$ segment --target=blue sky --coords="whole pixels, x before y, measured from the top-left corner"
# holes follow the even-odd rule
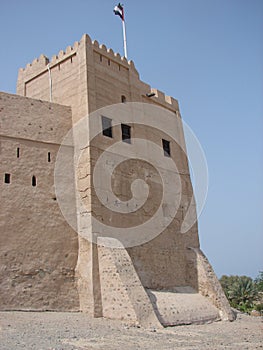
[[[263,269],[263,187],[262,183],[263,167],[262,117],[263,113],[263,51],[262,36],[263,0],[189,0],[145,1],[123,0],[126,11],[128,46],[128,57],[134,61],[142,80],[172,96],[179,100],[182,117],[193,130],[199,139],[205,152],[208,164],[210,181],[207,202],[199,221],[199,231],[202,248],[208,257],[219,277],[223,274],[245,274],[254,277]],[[29,0],[1,0],[0,21],[1,54],[0,59],[0,91],[15,93],[17,71],[42,53],[49,57],[77,41],[85,33],[123,55],[121,20],[113,14],[113,8],[118,2],[106,0],[97,1],[81,0],[47,0],[43,1]]]

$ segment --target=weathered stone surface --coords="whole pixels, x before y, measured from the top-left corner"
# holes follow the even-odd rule
[[[194,253],[194,257],[192,256],[189,260],[192,258],[196,266],[197,273],[198,279],[198,291],[204,296],[211,300],[212,303],[218,308],[220,312],[220,316],[222,320],[227,320],[232,321],[236,318],[231,308],[222,288],[220,283],[217,278],[214,272],[212,267],[202,251],[198,248],[191,248],[190,246],[190,250]]]
[[[164,290],[160,291],[148,290],[149,295],[155,308],[156,312],[161,323],[165,326],[171,326],[189,324],[200,324],[220,320],[219,311],[215,306],[210,303],[208,299],[203,296],[190,287],[178,287],[171,291],[166,291]]]
[[[135,270],[131,259],[125,248],[120,246],[120,248],[108,248],[109,240],[113,241],[113,239],[107,238],[98,238],[98,256],[100,276],[101,295],[103,316],[107,318],[113,318],[117,319],[121,317],[121,319],[140,324],[145,327],[159,327],[160,325],[154,311],[153,307],[147,294]],[[115,242],[111,242],[112,246]]]

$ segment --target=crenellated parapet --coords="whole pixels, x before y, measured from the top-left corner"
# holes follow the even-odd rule
[[[153,88],[151,88],[151,93],[153,93],[156,95],[152,97],[154,101],[155,100],[159,100],[157,101],[162,104],[167,104],[173,106],[171,107],[177,111],[179,111],[179,108],[178,101],[172,97],[164,94],[163,92],[157,89]]]
[[[64,98],[59,97],[59,91],[54,89],[59,89],[61,82],[64,86],[66,79],[70,87],[71,91],[76,91],[78,83],[82,90],[85,83],[85,75],[89,76],[88,80],[91,81],[91,74],[107,75],[113,79],[121,84],[129,84],[129,90],[134,92],[127,93],[127,89],[119,94],[130,95],[129,101],[140,101],[157,104],[173,111],[179,111],[178,102],[173,97],[167,96],[162,92],[141,81],[133,61],[127,59],[111,49],[95,40],[92,41],[88,35],[84,34],[80,41],[76,41],[72,46],[68,46],[65,50],[61,50],[50,59],[42,54],[36,59],[19,70],[17,85],[17,93],[21,95],[42,99],[49,99],[50,91],[50,84],[49,79],[52,79],[54,101],[62,104],[66,102],[71,104],[72,99],[69,92],[67,98],[64,92]],[[111,101],[106,101],[102,104],[116,103],[120,99],[118,98]],[[94,108],[102,106],[95,103]],[[86,65],[87,69],[86,74],[83,68]],[[76,77],[79,81],[72,82]],[[149,93],[155,94],[148,98]],[[70,74],[72,78],[70,83],[69,78]],[[71,100],[67,100],[69,96]]]
[[[19,86],[21,83],[26,84],[32,80],[45,73],[50,69],[61,63],[65,61],[76,54],[80,46],[80,42],[75,42],[73,46],[68,46],[65,51],[61,50],[57,55],[55,55],[50,59],[44,55],[42,53],[39,58],[35,59],[30,63],[27,64],[25,68],[20,68],[19,71],[18,76],[17,89],[19,94],[25,94],[20,90],[19,92]]]
[[[96,52],[117,63],[125,66],[133,70],[138,74],[133,61],[131,60],[127,60],[126,57],[122,56],[118,53],[114,52],[111,48],[107,48],[104,44],[99,44],[97,40],[93,40],[92,43],[95,52]]]
[[[77,54],[77,53],[83,46],[93,50],[98,53],[115,62],[124,66],[128,69],[132,70],[138,74],[133,61],[131,60],[128,61],[125,57],[123,57],[118,53],[114,52],[111,48],[107,48],[104,44],[99,44],[97,40],[92,41],[90,37],[86,34],[84,34],[79,42],[74,42],[73,46],[69,46],[64,50],[60,50],[57,55],[53,55],[51,59],[42,54],[41,54],[39,58],[34,59],[31,63],[28,63],[25,68],[20,68],[19,75],[30,76],[39,72],[43,70],[47,70],[48,66],[51,68],[60,63]]]
[[[170,96],[166,95],[161,91],[155,88],[153,88],[149,85],[145,83],[142,82],[141,85],[142,85],[141,89],[143,92],[142,96],[143,102],[149,103],[153,103],[160,106],[164,107],[172,111],[172,112],[176,112],[179,117],[180,117],[179,107],[178,100],[177,100]]]
[[[32,63],[28,63],[25,68],[20,68],[18,74],[18,87],[21,80],[22,83],[23,82],[29,77],[31,77],[35,75],[39,72],[47,69],[47,65],[49,64],[49,58],[42,54],[39,57],[39,58],[34,59]],[[20,94],[21,94],[18,90],[17,92]]]

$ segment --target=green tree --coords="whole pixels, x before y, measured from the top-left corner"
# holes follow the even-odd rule
[[[221,277],[220,281],[224,291],[232,307],[239,309],[241,311],[248,312],[254,308],[254,303],[257,298],[258,291],[254,282],[251,277],[245,276],[227,276],[225,275]]]
[[[240,276],[240,278],[236,281],[234,283],[230,288],[228,292],[229,299],[233,305],[237,307],[243,309],[241,310],[246,311],[253,307],[254,300],[256,299],[257,295],[257,290],[253,281],[250,277],[244,276]]]
[[[228,297],[228,293],[231,288],[235,282],[237,282],[239,280],[240,276],[236,276],[232,275],[231,276],[223,275],[219,280],[224,291],[227,297]]]

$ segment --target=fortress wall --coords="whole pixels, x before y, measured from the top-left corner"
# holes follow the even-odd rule
[[[59,145],[62,141],[66,134],[70,129],[72,125],[71,112],[71,108],[56,104],[37,100],[36,99],[26,98],[15,95],[0,92],[0,99],[1,135],[10,137],[37,141],[38,142],[42,142],[51,143]]]
[[[96,109],[98,109],[113,104],[122,102],[121,97],[125,95],[126,101],[140,101],[141,99],[139,90],[137,88],[132,99],[131,93],[132,87],[130,83],[130,75],[134,76],[137,84],[140,82],[138,73],[135,68],[132,62],[128,63],[126,59],[114,54],[112,50],[107,49],[105,45],[99,45],[94,41],[93,50],[93,55],[95,71],[96,100]],[[90,90],[93,87],[89,86]]]
[[[186,253],[188,246],[199,247],[198,228],[196,222],[187,233],[181,233],[181,226],[186,216],[190,204],[193,197],[193,191],[189,171],[187,155],[182,149],[173,139],[178,139],[181,145],[185,145],[181,118],[178,110],[174,116],[167,114],[165,121],[160,121],[160,130],[155,130],[146,126],[151,123],[145,119],[145,126],[136,126],[134,133],[134,137],[146,139],[156,144],[162,149],[161,140],[163,138],[170,141],[171,154],[171,158],[174,162],[180,175],[181,189],[181,198],[179,207],[176,215],[168,227],[156,238],[141,246],[128,249],[130,255],[144,286],[150,289],[173,289],[174,287],[191,285],[198,291],[198,278],[196,270],[189,270],[188,265],[188,258]],[[170,203],[162,202],[164,217],[169,217],[170,209],[173,199]],[[171,136],[161,132],[162,128],[162,122],[169,126]],[[158,196],[155,192],[151,198],[152,202],[157,200]],[[157,90],[152,90],[156,92],[157,97],[163,94]],[[193,214],[195,219],[196,213],[196,209],[193,205]],[[148,159],[157,156],[149,153]],[[155,100],[149,99],[155,104],[159,105]]]
[[[137,272],[144,287],[151,289],[172,289],[178,286],[187,286],[190,282],[197,290],[197,275],[196,270],[190,275],[188,272],[188,265],[186,253],[188,246],[199,247],[198,233],[197,225],[194,225],[188,233],[182,234],[180,229],[193,195],[189,171],[186,157],[175,141],[171,140],[171,150],[172,160],[176,163],[180,176],[182,196],[178,211],[175,217],[167,228],[156,238],[140,246],[129,248],[128,251]],[[150,186],[148,199],[141,209],[129,214],[115,214],[100,203],[96,195],[96,190],[92,187],[91,191],[92,197],[92,203],[91,207],[93,215],[96,219],[107,225],[115,227],[135,227],[152,218],[161,204],[163,207],[163,215],[169,217],[174,198],[170,198],[170,202],[161,203],[163,191],[163,184],[161,179],[155,169],[146,163],[142,164],[140,160],[128,161],[117,167],[112,178],[112,189],[116,195],[122,200],[129,200],[131,197],[131,185],[134,180],[138,178],[142,179]],[[106,151],[108,147],[116,142],[121,142],[121,136],[120,127],[113,127],[113,138],[106,137],[100,134],[93,141],[90,153],[92,164],[95,164],[101,153]],[[162,146],[161,142],[162,138],[169,139],[167,135],[158,130],[145,126],[149,124],[146,119],[145,125],[132,125],[131,133],[133,137],[145,139],[151,141],[159,146],[163,156]],[[166,122],[171,124],[171,130],[180,130],[179,117],[171,116],[171,120],[167,119]],[[157,154],[152,154],[150,148],[147,159],[151,160]],[[109,158],[115,159],[109,153]],[[91,177],[92,179],[93,169],[91,169]],[[92,182],[88,185],[92,186]],[[101,182],[103,185],[103,178]]]
[[[77,235],[66,222],[58,207],[54,185],[54,168],[57,154],[62,138],[71,126],[71,108],[17,96],[0,93],[0,101],[1,133],[0,138],[1,154],[0,182],[1,200],[0,229],[0,278],[1,310],[79,310],[79,301],[75,278],[75,269],[78,252],[78,242]],[[6,174],[10,174],[9,183],[6,183]]]

